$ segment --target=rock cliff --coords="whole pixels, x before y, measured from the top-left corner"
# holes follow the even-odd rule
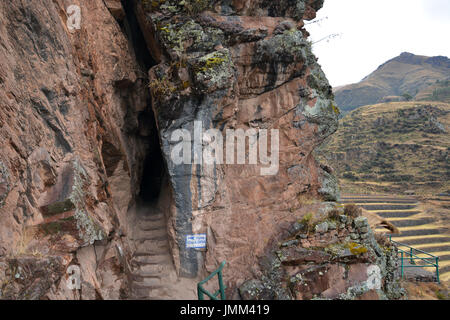
[[[339,207],[321,216],[308,215],[291,226],[289,237],[280,243],[276,249],[261,260],[262,273],[259,279],[253,279],[244,283],[239,289],[242,298],[248,300],[277,299],[288,299],[305,300],[314,299],[337,300],[375,300],[398,299],[404,297],[405,291],[399,284],[399,265],[397,248],[383,236],[377,236],[372,230],[368,218],[361,215],[361,209],[356,210],[353,204],[345,207]]]
[[[39,0],[27,4],[20,2],[0,3],[0,100],[0,297],[14,299],[117,299],[130,297],[130,285],[135,280],[133,259],[139,246],[135,234],[138,212],[158,208],[162,213],[169,245],[167,250],[178,276],[197,280],[214,270],[222,260],[228,261],[224,273],[228,297],[237,297],[237,287],[263,272],[258,263],[280,240],[287,236],[291,225],[309,212],[326,212],[334,209],[339,193],[331,168],[318,164],[311,152],[337,129],[339,111],[334,104],[332,90],[312,51],[303,20],[312,20],[324,2],[320,0],[243,1],[193,0],[88,0]],[[176,163],[173,154],[181,133],[194,136],[197,128],[205,130],[216,129],[224,136],[231,130],[246,132],[253,143],[270,140],[271,153],[264,158],[259,147],[260,163],[251,161],[251,144],[245,147],[241,164],[223,162],[201,163],[195,144],[187,149],[193,163]],[[206,235],[206,248],[190,248],[187,240],[190,235]],[[66,285],[71,278],[73,265],[79,267],[81,291]],[[200,149],[213,141],[200,140]],[[265,129],[272,134],[264,137]]]

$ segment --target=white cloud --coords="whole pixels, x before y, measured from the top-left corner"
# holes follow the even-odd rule
[[[337,33],[342,35],[327,42],[322,41],[314,45],[314,52],[319,57],[319,61],[333,86],[358,82],[364,77],[375,70],[379,65],[405,51],[420,55],[434,56],[439,55],[450,56],[450,43],[448,39],[450,30],[450,18],[444,18],[450,14],[450,1],[446,0],[379,0],[375,1],[363,0],[325,0],[324,8],[318,12],[318,18],[329,17],[320,24],[311,24],[307,26],[313,41],[317,41],[328,35]]]

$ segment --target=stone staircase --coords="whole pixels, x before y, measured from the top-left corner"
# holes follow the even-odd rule
[[[173,262],[169,247],[166,220],[163,213],[155,208],[140,209],[136,216],[134,227],[133,238],[136,249],[130,263],[132,271],[131,299],[138,300],[167,300],[190,299],[196,299],[196,281],[192,279],[178,278]]]
[[[343,194],[341,198],[341,204],[354,203],[361,207],[382,217],[400,229],[400,234],[392,236],[393,240],[427,252],[440,258],[439,263],[440,276],[441,280],[446,281],[450,280],[450,235],[444,233],[442,227],[436,224],[436,220],[433,217],[427,216],[418,208],[419,202],[413,197],[409,197],[390,195],[365,195]],[[434,272],[435,268],[426,268],[427,271]],[[416,254],[420,257],[427,257],[423,254]],[[408,268],[408,270],[416,269],[418,268]]]

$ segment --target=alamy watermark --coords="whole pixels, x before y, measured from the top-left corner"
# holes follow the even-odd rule
[[[81,29],[81,18],[82,20],[81,13],[81,9],[79,6],[75,5],[70,5],[67,9],[66,11],[68,16],[67,22],[67,26],[69,30],[69,31],[73,31]]]
[[[72,265],[68,267],[67,272],[67,281],[66,283],[69,290],[80,290],[81,288],[81,270],[79,266],[77,265]]]
[[[201,121],[194,121],[194,125],[193,136],[188,129],[178,129],[173,131],[170,138],[171,146],[171,160],[175,165],[190,164],[198,165],[229,164],[227,165],[237,164],[242,165],[247,164],[247,157],[249,165],[263,165],[260,169],[260,174],[264,176],[277,174],[279,169],[279,129],[270,129],[270,152],[268,152],[269,146],[269,130],[265,129],[229,129],[225,130],[225,140],[220,130],[214,129],[203,130],[203,126]]]

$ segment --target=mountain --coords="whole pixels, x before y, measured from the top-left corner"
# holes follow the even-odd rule
[[[450,76],[450,59],[443,56],[429,57],[416,55],[405,52],[399,56],[392,59],[383,64],[375,71],[358,83],[335,88],[335,95],[337,104],[344,113],[352,110],[361,106],[374,104],[384,102],[399,101],[404,100],[403,94],[410,99],[450,102],[450,88],[449,84]]]
[[[450,137],[450,104],[438,102],[395,102],[361,107],[351,112],[344,118],[340,120],[340,129],[322,146],[321,153],[322,158],[333,165],[337,175],[344,185],[364,189],[368,187],[376,191],[400,192],[411,189],[417,192],[430,192],[434,193],[448,192],[450,185],[450,167],[449,163]]]

